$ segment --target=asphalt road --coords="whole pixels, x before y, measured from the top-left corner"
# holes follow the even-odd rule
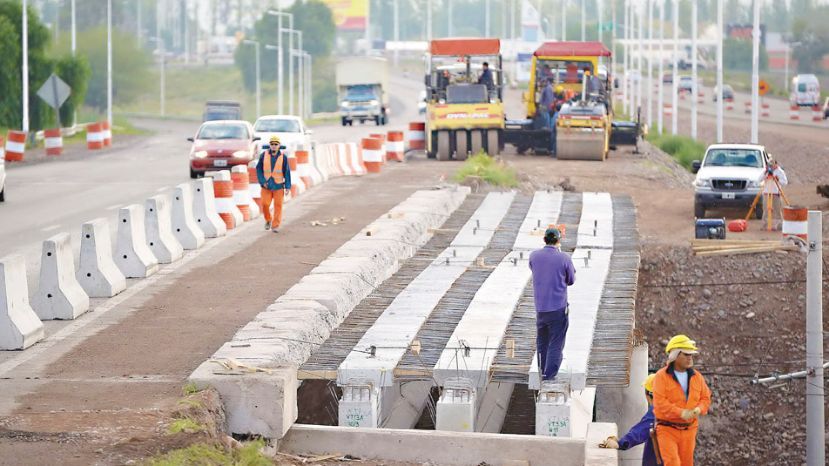
[[[76,260],[79,249],[81,224],[95,218],[104,217],[110,220],[111,234],[114,239],[118,208],[134,203],[142,204],[147,197],[173,189],[175,185],[189,181],[188,158],[190,144],[185,138],[194,135],[199,122],[139,119],[133,123],[152,132],[149,136],[134,136],[116,137],[112,148],[97,152],[90,152],[80,145],[69,147],[60,158],[47,159],[29,154],[28,161],[17,165],[7,164],[6,202],[0,204],[0,257],[14,253],[23,254],[26,260],[30,291],[36,289],[42,241],[60,232],[71,233]],[[418,81],[400,76],[392,79],[391,100],[391,117],[389,125],[379,128],[382,132],[406,129],[408,122],[417,120],[416,97],[422,86]],[[379,129],[372,124],[344,127],[338,124],[314,125],[316,143],[355,142]],[[43,152],[42,147],[31,152]]]

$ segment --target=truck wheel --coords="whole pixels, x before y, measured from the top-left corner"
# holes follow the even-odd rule
[[[438,131],[437,136],[437,146],[436,159],[440,161],[444,161],[449,160],[451,154],[450,147],[450,135],[448,131]]]
[[[471,148],[471,152],[474,156],[483,151],[483,132],[480,130],[473,130],[470,132]]]
[[[499,131],[494,129],[487,130],[487,153],[491,156],[495,156],[499,153],[500,147],[500,142]]]
[[[198,174],[191,168],[190,169],[190,178],[192,179],[196,179],[198,178]]]
[[[466,130],[458,130],[455,132],[456,140],[456,146],[455,159],[458,160],[463,161],[467,159],[469,150],[468,139],[468,134]]]
[[[694,216],[697,218],[705,218],[705,214],[706,210],[704,206],[701,203],[695,202],[694,207]]]

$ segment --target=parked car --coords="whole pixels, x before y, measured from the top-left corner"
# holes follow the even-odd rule
[[[738,207],[749,208],[760,189],[766,173],[770,156],[763,145],[741,144],[715,144],[708,147],[702,161],[692,161],[692,171],[697,174],[694,183],[695,193],[694,214],[696,218],[704,218],[707,209],[722,207]],[[754,213],[756,218],[762,218],[763,208],[757,208]]]
[[[813,74],[801,74],[792,78],[790,101],[792,105],[812,107],[820,104],[820,85],[817,77]]]
[[[6,176],[5,167],[5,163],[4,159],[0,156],[0,202],[5,202],[5,184]]]
[[[693,78],[690,76],[680,76],[678,84],[678,92],[684,92],[691,93],[693,90]]]
[[[218,169],[228,169],[233,166],[240,165],[247,165],[258,154],[256,141],[260,138],[255,137],[252,125],[248,121],[234,120],[208,121],[202,124],[194,137],[187,138],[193,143],[190,153],[190,175],[192,179],[203,175],[207,171]]]
[[[731,85],[725,84],[724,83],[722,93],[718,92],[718,88],[715,86],[713,94],[713,101],[716,102],[720,94],[722,94],[723,99],[726,100],[730,99],[734,99],[734,91]]]
[[[234,101],[228,101],[217,100],[206,102],[203,114],[203,122],[221,120],[242,120],[242,114],[241,103]]]
[[[268,115],[258,118],[253,127],[254,131],[254,136],[259,138],[263,146],[267,143],[271,136],[275,135],[279,137],[282,145],[291,150],[296,150],[298,144],[310,149],[311,141],[312,130],[307,128],[302,118],[291,115]]]

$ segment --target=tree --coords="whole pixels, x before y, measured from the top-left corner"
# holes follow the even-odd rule
[[[723,69],[750,71],[752,68],[753,45],[751,41],[731,38],[726,38],[723,42]],[[760,70],[766,70],[768,67],[768,55],[764,46],[761,43],[759,54],[759,66]]]
[[[829,20],[829,7],[824,6],[813,10],[807,18],[799,18],[794,21],[792,27],[793,42],[800,44],[793,48],[792,56],[798,63],[798,72],[809,73],[818,71],[822,68],[821,63],[824,56],[829,53],[829,31],[825,26]]]

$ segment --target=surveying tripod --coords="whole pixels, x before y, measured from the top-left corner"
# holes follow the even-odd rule
[[[766,227],[767,231],[772,231],[773,209],[774,198],[775,194],[773,193],[766,192],[765,188],[767,183],[771,180],[776,185],[779,194],[785,206],[789,206],[790,204],[776,176],[771,171],[767,171],[766,176],[762,183],[761,182],[760,190],[755,197],[745,218],[746,223],[757,208],[758,203],[762,196],[765,196],[766,220],[767,222]]]

